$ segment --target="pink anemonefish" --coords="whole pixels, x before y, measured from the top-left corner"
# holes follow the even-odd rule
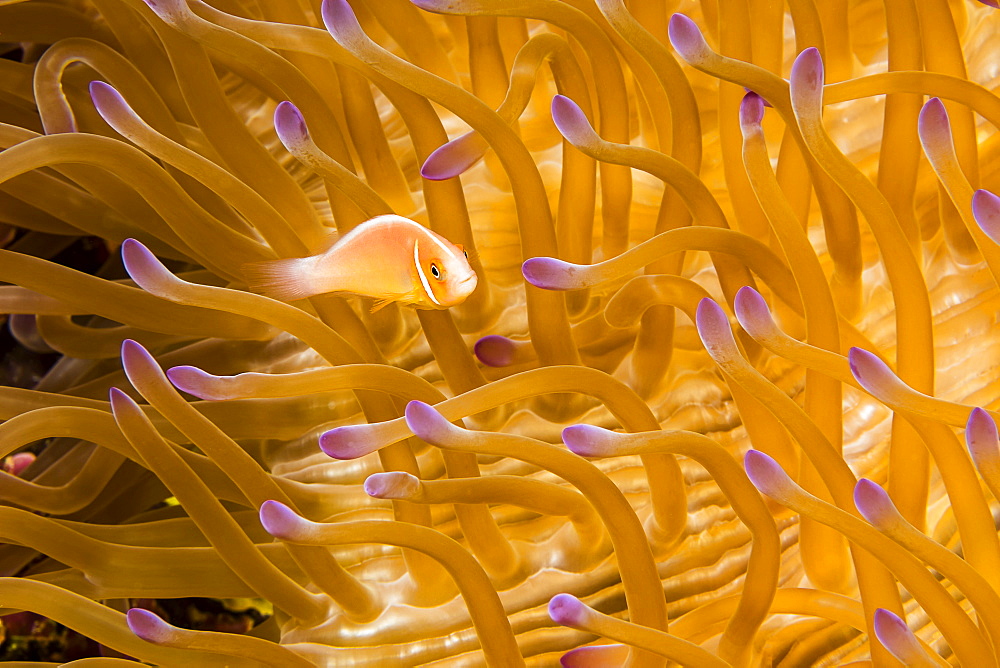
[[[470,265],[464,249],[414,221],[397,215],[381,215],[360,224],[348,232],[326,251],[309,257],[275,260],[244,265],[243,270],[250,288],[279,300],[290,301],[325,293],[350,293],[379,300],[372,310],[378,310],[392,301],[430,309],[444,309],[462,303],[477,287],[477,276]]]

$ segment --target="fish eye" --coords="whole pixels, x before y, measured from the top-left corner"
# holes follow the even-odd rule
[[[441,278],[441,271],[435,263],[431,263],[430,268],[431,273],[434,278],[440,280]]]

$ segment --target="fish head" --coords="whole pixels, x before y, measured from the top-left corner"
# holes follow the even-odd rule
[[[429,306],[433,308],[443,309],[460,304],[477,288],[478,278],[469,261],[467,252],[461,247],[428,230],[428,236],[417,239],[414,245],[414,259],[422,290]]]

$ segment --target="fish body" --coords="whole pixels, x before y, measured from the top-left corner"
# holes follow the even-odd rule
[[[477,277],[463,249],[415,221],[396,215],[383,215],[371,219],[355,227],[324,252],[311,256],[248,264],[242,268],[251,289],[280,300],[289,301],[326,293],[348,293],[379,299],[374,310],[390,302],[397,302],[430,309],[442,309],[462,303],[476,289]]]

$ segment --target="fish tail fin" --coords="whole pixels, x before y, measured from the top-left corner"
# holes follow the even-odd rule
[[[318,293],[308,283],[306,279],[308,272],[303,271],[302,263],[305,258],[292,258],[243,264],[242,270],[247,283],[251,291],[263,294],[269,297],[283,301],[292,301],[312,296]]]

